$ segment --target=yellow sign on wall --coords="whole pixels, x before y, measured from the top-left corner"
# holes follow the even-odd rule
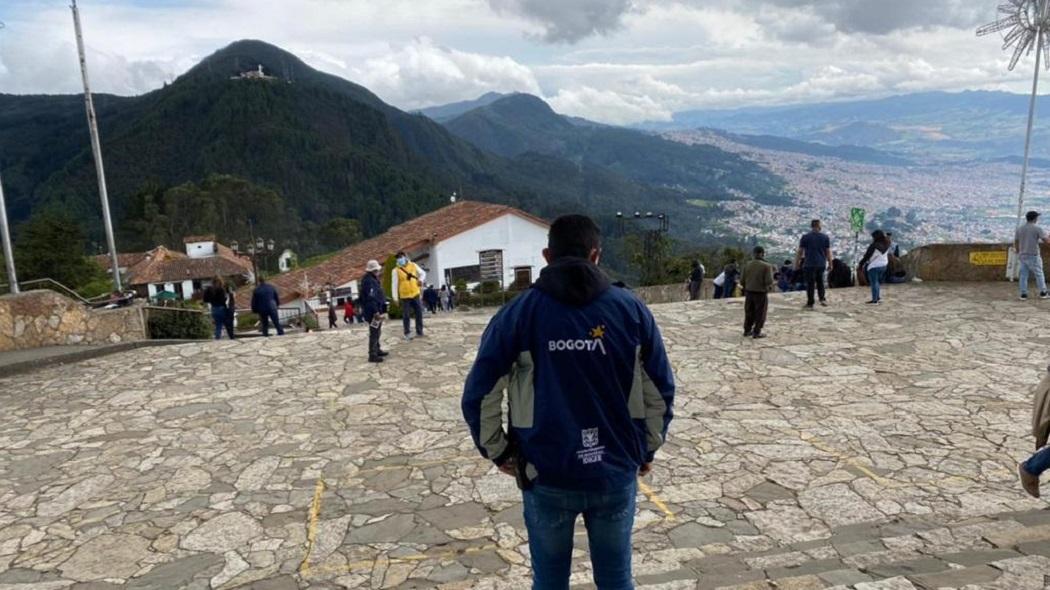
[[[1008,255],[1007,251],[980,251],[978,252],[970,252],[969,257],[971,265],[980,266],[1007,266]]]

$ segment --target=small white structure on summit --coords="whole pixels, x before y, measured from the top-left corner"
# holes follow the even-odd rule
[[[241,73],[237,76],[232,77],[231,79],[254,80],[276,80],[276,77],[265,74],[262,64],[259,64],[256,70],[251,70]]]

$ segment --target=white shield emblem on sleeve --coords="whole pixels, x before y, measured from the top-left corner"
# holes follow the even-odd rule
[[[582,432],[582,443],[584,448],[591,448],[596,447],[599,443],[599,428],[583,429]]]

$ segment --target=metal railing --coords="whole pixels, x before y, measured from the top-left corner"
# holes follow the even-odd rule
[[[99,307],[113,303],[120,303],[129,301],[131,296],[119,298],[115,298],[110,294],[106,294],[91,298],[85,298],[73,289],[51,278],[44,278],[25,281],[19,281],[19,288],[23,291],[35,286],[42,289],[53,290],[92,308]],[[11,284],[0,284],[0,291],[11,293]]]

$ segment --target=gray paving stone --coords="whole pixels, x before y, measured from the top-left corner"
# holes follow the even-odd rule
[[[733,540],[733,534],[723,528],[714,528],[701,525],[697,523],[686,523],[671,530],[668,534],[671,543],[676,547],[699,547],[710,544],[727,542]]]
[[[974,585],[978,586],[996,581],[1003,572],[988,565],[979,565],[960,569],[954,569],[941,572],[909,576],[910,581],[920,589],[933,590],[940,588],[953,588]]]
[[[819,578],[828,584],[834,586],[851,586],[859,583],[873,581],[872,576],[852,568],[845,568],[824,572],[817,574]]]
[[[165,590],[182,587],[195,577],[205,577],[209,579],[220,571],[224,563],[224,559],[218,555],[203,553],[186,557],[158,565],[142,576],[128,580],[125,587],[129,590]]]
[[[937,555],[937,558],[952,564],[956,564],[968,567],[992,563],[1000,560],[1021,557],[1017,551],[1011,550],[990,549],[981,551],[966,551],[948,554]]]
[[[891,578],[901,576],[912,576],[921,574],[941,572],[949,568],[948,564],[938,559],[932,558],[920,559],[902,562],[897,562],[875,565],[864,569],[865,572],[880,578]]]

